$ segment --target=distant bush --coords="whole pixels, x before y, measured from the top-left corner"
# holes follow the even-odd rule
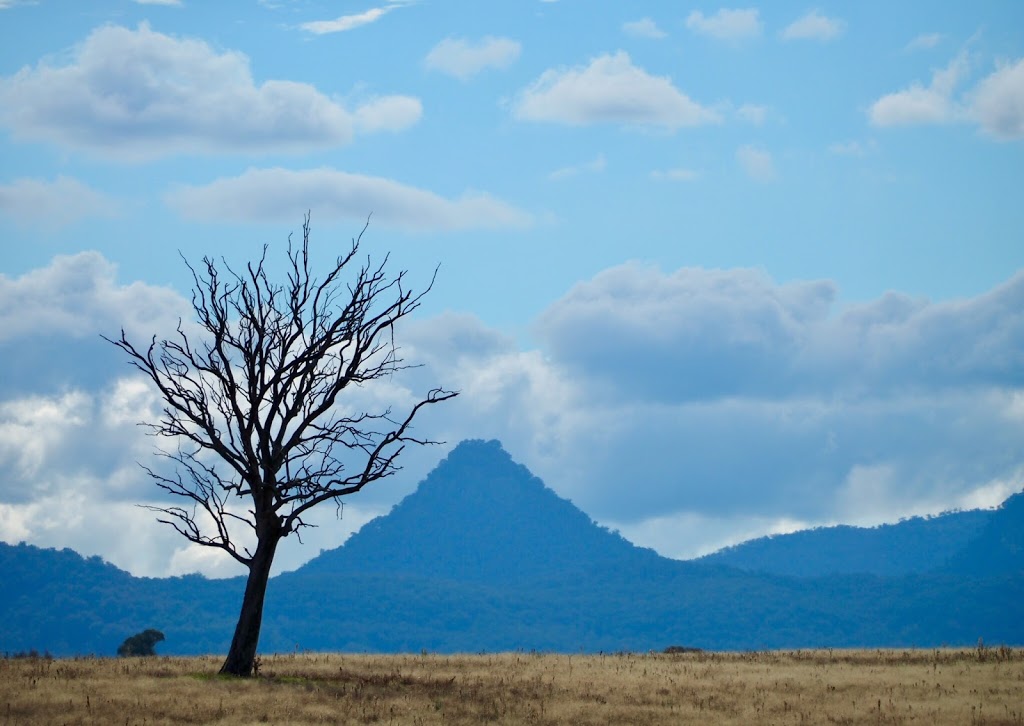
[[[20,651],[12,653],[4,652],[4,658],[11,659],[34,659],[53,660],[53,657],[47,649],[41,654],[34,648],[27,651]]]
[[[148,629],[128,638],[119,647],[117,651],[118,656],[124,657],[133,656],[152,656],[156,655],[154,647],[157,643],[166,640],[163,633],[154,629]]]
[[[666,647],[663,651],[664,654],[680,654],[701,653],[703,652],[701,648],[684,646],[673,645]]]

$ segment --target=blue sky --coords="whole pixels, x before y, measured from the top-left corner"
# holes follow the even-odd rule
[[[322,2],[298,0],[36,2],[0,0],[0,469],[0,539],[75,548],[139,573],[230,572],[227,565],[174,539],[132,503],[154,496],[134,465],[153,449],[131,424],[152,408],[151,395],[97,336],[122,327],[142,336],[165,329],[187,310],[188,277],[178,254],[245,260],[267,243],[279,251],[310,209],[315,253],[325,262],[372,218],[365,245],[423,283],[440,263],[437,285],[406,332],[409,352],[428,365],[380,396],[397,398],[437,381],[464,393],[429,422],[446,438],[492,437],[597,520],[670,556],[690,556],[752,535],[832,522],[873,523],[961,506],[992,505],[1023,486],[1024,382],[1024,6],[1008,2],[774,3],[759,6],[664,2]],[[282,566],[294,566],[393,504],[445,451],[412,455],[403,480],[353,500],[340,524],[327,515],[309,547],[285,550]]]

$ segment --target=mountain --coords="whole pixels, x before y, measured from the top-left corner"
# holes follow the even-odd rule
[[[369,522],[339,548],[321,554],[300,569],[303,574],[381,573],[418,576],[474,583],[509,584],[540,577],[562,575],[581,567],[617,567],[657,561],[660,557],[651,550],[637,548],[622,537],[594,524],[582,511],[550,490],[524,466],[515,463],[498,441],[463,441],[428,475],[415,492],[396,505],[388,515]]]
[[[865,528],[844,525],[811,529],[788,534],[762,537],[723,549],[698,559],[701,563],[730,566],[745,570],[800,577],[811,577],[841,574],[870,574],[888,576],[908,575],[938,570],[980,535],[993,517],[993,512],[986,509],[949,513],[927,518],[915,517],[897,523]]]
[[[996,511],[992,512],[983,530],[960,551],[951,557],[944,569],[949,572],[972,576],[990,576],[1011,575],[1024,576],[1024,492],[1009,497]]]
[[[672,645],[734,650],[778,648],[971,645],[981,637],[988,643],[1024,644],[1024,622],[1018,615],[1024,587],[1021,571],[1002,566],[983,572],[952,568],[898,576],[860,574],[796,577],[749,571],[709,563],[668,560],[603,529],[512,460],[497,442],[464,441],[391,513],[370,523],[341,547],[322,554],[298,570],[276,576],[270,581],[260,648],[265,652],[301,649],[358,652],[472,652],[529,649],[568,652],[660,649]],[[223,653],[228,646],[244,583],[241,579],[208,580],[198,576],[162,579],[136,578],[95,558],[21,545],[0,545],[4,587],[0,594],[0,653],[34,649],[61,655],[88,653],[112,655],[124,638],[151,627],[166,633],[160,651],[167,654]],[[1000,562],[1014,557],[1021,539],[1008,530],[1019,513],[1015,503],[998,528],[987,523],[975,541],[981,549],[997,547]]]

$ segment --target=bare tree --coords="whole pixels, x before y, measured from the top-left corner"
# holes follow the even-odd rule
[[[180,320],[175,334],[167,339],[152,338],[147,346],[137,347],[125,335],[107,340],[128,353],[131,363],[151,380],[161,395],[163,407],[159,421],[145,423],[154,435],[175,439],[177,450],[160,452],[175,464],[171,475],[145,467],[159,488],[186,501],[185,506],[150,507],[190,542],[223,550],[249,570],[237,627],[221,673],[251,676],[257,649],[268,580],[279,541],[309,525],[302,519],[312,507],[359,491],[367,484],[393,475],[399,468],[396,460],[407,444],[437,443],[412,435],[413,418],[426,406],[450,399],[458,393],[437,387],[399,416],[390,410],[353,412],[340,405],[339,395],[408,367],[399,356],[393,337],[396,323],[416,309],[433,283],[417,295],[405,287],[405,270],[392,277],[384,271],[388,258],[378,265],[355,260],[365,228],[321,280],[311,271],[309,253],[309,215],[305,216],[301,248],[288,244],[286,282],[273,282],[267,271],[267,249],[241,273],[206,256],[198,270],[186,261],[194,281],[192,303],[198,327],[187,331]]]

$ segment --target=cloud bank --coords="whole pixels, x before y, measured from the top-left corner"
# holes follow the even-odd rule
[[[326,168],[296,171],[280,168],[248,170],[238,177],[222,178],[201,186],[182,186],[166,194],[166,202],[184,217],[195,220],[239,222],[244,223],[293,219],[296,209],[311,209],[318,218],[364,220],[369,212],[382,224],[416,230],[453,230],[530,225],[531,215],[482,192],[468,192],[456,199],[447,199],[434,193],[384,178],[353,174]]]
[[[522,349],[509,337],[468,314],[451,313],[406,322],[397,333],[405,360],[424,364],[371,390],[356,391],[346,402],[353,406],[397,404],[439,382],[463,395],[423,419],[433,439],[500,438],[515,457],[595,518],[668,555],[689,556],[750,536],[828,522],[875,523],[954,507],[996,504],[1024,484],[1024,276],[1023,271],[986,293],[967,299],[934,302],[893,292],[868,302],[839,306],[836,285],[826,280],[779,283],[760,270],[685,268],[669,272],[635,263],[612,267],[570,289],[535,320],[534,349]],[[0,388],[0,465],[10,474],[0,485],[0,538],[77,547],[144,574],[167,574],[198,568],[211,574],[229,574],[231,568],[163,532],[148,514],[129,505],[155,495],[134,462],[150,460],[152,443],[132,423],[153,415],[154,395],[128,368],[97,357],[93,334],[126,321],[135,337],[167,329],[188,303],[171,290],[116,282],[111,264],[88,252],[15,279],[0,278],[0,354],[57,340],[60,352],[42,389]],[[359,494],[340,523],[324,512],[310,546],[289,551],[289,567],[344,539],[351,527],[388,508],[444,454],[443,450],[411,452],[401,482]],[[95,531],[96,517],[116,518],[121,526]],[[94,366],[94,379],[75,371]],[[21,365],[4,357],[7,370]]]

